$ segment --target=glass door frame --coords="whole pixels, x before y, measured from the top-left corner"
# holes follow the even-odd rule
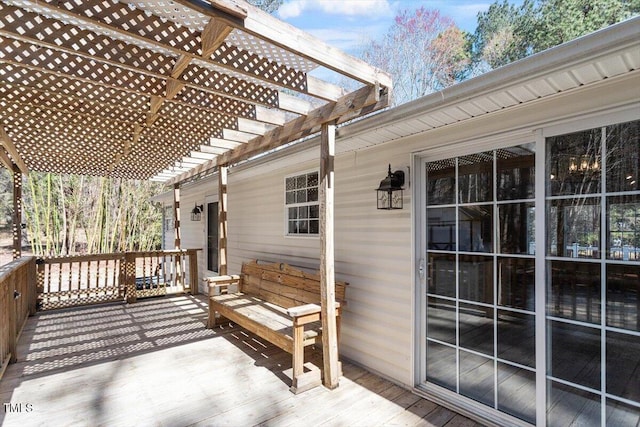
[[[213,203],[218,204],[219,200],[218,196],[206,196],[205,199],[204,209],[205,213],[204,218],[204,249],[203,254],[204,268],[207,273],[217,275],[219,271],[213,271],[208,269],[209,263],[209,258],[208,260],[209,252],[209,214],[208,216],[209,208],[208,210],[209,204]],[[219,259],[218,262],[219,265]]]
[[[535,160],[535,207],[543,206],[535,211],[535,239],[535,287],[536,369],[536,416],[538,425],[545,425],[545,405],[539,402],[546,402],[545,381],[545,303],[544,248],[545,228],[537,226],[544,223],[544,166],[544,138],[541,131],[512,132],[499,138],[493,137],[458,143],[414,153],[412,157],[412,165],[415,172],[412,198],[415,202],[413,215],[414,219],[414,281],[415,285],[414,352],[414,383],[417,390],[434,400],[453,405],[459,412],[475,414],[499,424],[528,425],[526,422],[440,386],[426,382],[426,369],[427,289],[428,279],[426,197],[426,163],[525,144],[535,144],[536,155]]]

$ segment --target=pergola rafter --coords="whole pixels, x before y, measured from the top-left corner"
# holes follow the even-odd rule
[[[6,129],[20,151],[32,146],[39,155],[25,156],[27,167],[43,171],[51,161],[59,172],[63,165],[72,166],[70,173],[107,175],[146,179],[169,169],[176,183],[189,176],[179,174],[191,153],[199,153],[213,139],[231,141],[225,146],[217,146],[215,154],[229,160],[229,154],[221,149],[243,149],[243,153],[257,153],[262,149],[255,140],[269,134],[272,148],[321,129],[317,124],[301,132],[287,132],[287,123],[309,123],[304,117],[316,117],[319,108],[341,102],[348,93],[338,86],[309,75],[313,69],[323,66],[368,85],[377,83],[382,91],[390,85],[389,76],[322,43],[241,1],[221,0],[208,3],[197,1],[176,2],[169,8],[164,2],[144,0],[131,4],[123,1],[23,0],[4,0],[0,4],[0,119],[10,124]],[[81,147],[81,132],[93,163],[68,161],[59,158],[66,155],[65,145]],[[218,161],[207,156],[208,162],[193,164],[195,168],[215,167]],[[268,24],[269,30],[262,34],[258,20]],[[46,121],[49,126],[36,126]]]

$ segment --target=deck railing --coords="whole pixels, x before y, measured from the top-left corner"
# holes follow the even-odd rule
[[[11,362],[15,362],[17,357],[16,350],[17,340],[28,316],[36,313],[36,299],[34,283],[35,282],[36,262],[36,257],[24,257],[0,267],[0,379],[7,365]]]
[[[124,253],[42,258],[38,260],[38,309],[44,310],[122,300],[126,297],[127,302],[135,302],[138,298],[184,292],[197,293],[198,280],[197,249],[141,252],[128,252]]]

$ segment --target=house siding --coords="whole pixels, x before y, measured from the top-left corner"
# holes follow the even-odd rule
[[[536,141],[536,132],[544,128],[625,111],[637,111],[637,76],[606,80],[601,83],[500,111],[492,114],[356,151],[343,152],[354,140],[338,138],[335,165],[335,264],[336,278],[350,283],[344,315],[340,349],[342,355],[406,386],[414,387],[415,288],[414,283],[414,242],[412,194],[416,171],[409,171],[414,155],[426,150],[439,151],[445,156],[490,145],[494,148]],[[318,146],[301,151],[269,157],[230,169],[228,187],[229,273],[239,273],[243,261],[254,259],[286,263],[314,270],[319,266],[320,241],[316,237],[285,237],[284,180],[286,176],[307,172],[319,168],[319,150]],[[204,222],[190,223],[188,214],[196,201],[200,204],[218,189],[215,177],[183,189],[183,247],[206,248]],[[384,177],[389,163],[393,170],[404,169],[407,177],[403,211],[377,211],[375,189]],[[203,273],[203,251],[199,258],[199,270]],[[372,135],[363,134],[352,138],[372,139]]]

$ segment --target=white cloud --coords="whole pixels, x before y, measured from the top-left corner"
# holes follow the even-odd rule
[[[281,19],[285,19],[292,18],[299,16],[306,9],[308,5],[308,1],[304,0],[295,0],[293,1],[289,1],[283,4],[278,10],[278,14]]]
[[[352,16],[367,16],[391,13],[391,7],[388,0],[289,0],[279,8],[278,13],[281,19],[293,18],[299,16],[306,11],[320,11],[328,14]]]

